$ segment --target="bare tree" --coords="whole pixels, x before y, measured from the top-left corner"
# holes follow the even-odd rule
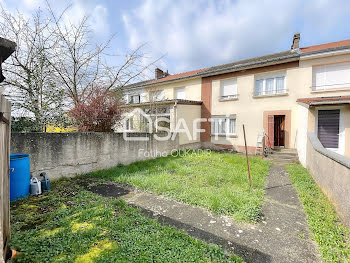
[[[18,12],[14,15],[1,8],[0,34],[14,41],[18,44],[16,50],[10,58],[4,63],[3,68],[6,78],[2,85],[7,87],[7,94],[13,102],[15,109],[21,109],[25,111],[27,115],[33,116],[38,130],[43,129],[46,125],[64,117],[64,111],[62,111],[64,90],[58,86],[55,78],[55,74],[49,62],[51,58],[50,50],[56,46],[57,42],[49,33],[49,29],[51,21],[42,15],[41,10],[37,10],[31,18],[25,18],[22,14]]]
[[[94,37],[88,14],[84,16],[78,22],[72,23],[66,18],[70,5],[60,13],[56,14],[47,0],[45,12],[36,11],[32,18],[27,19],[19,13],[14,15],[2,9],[2,21],[0,27],[0,33],[6,37],[17,42],[18,47],[12,58],[4,67],[8,78],[4,83],[11,87],[9,95],[18,107],[24,109],[35,117],[42,126],[63,113],[80,106],[96,94],[96,90],[107,95],[109,91],[115,91],[118,96],[122,92],[120,88],[131,82],[142,79],[144,73],[161,58],[144,64],[146,54],[143,52],[144,44],[135,49],[122,55],[112,54],[110,45],[114,35],[101,44]]]
[[[85,15],[79,22],[75,23],[67,22],[63,23],[63,14],[57,16],[47,1],[48,8],[55,26],[52,33],[59,41],[59,45],[54,51],[55,53],[54,58],[51,62],[57,73],[63,86],[65,86],[68,95],[75,105],[81,103],[94,93],[94,89],[102,89],[107,92],[113,89],[122,87],[131,82],[137,80],[142,76],[144,72],[157,62],[160,58],[153,61],[145,65],[143,62],[145,57],[143,50],[144,44],[126,54],[120,55],[109,53],[110,49],[110,44],[116,35],[112,35],[107,41],[100,43],[92,42],[93,34],[88,15]],[[113,66],[107,62],[113,59],[123,60],[120,65]]]

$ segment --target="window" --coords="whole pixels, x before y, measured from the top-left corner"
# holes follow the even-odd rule
[[[227,80],[223,80],[220,82],[221,86],[221,97],[222,99],[237,98],[237,80],[235,79],[229,79]]]
[[[265,80],[266,82],[265,94],[269,95],[272,94],[273,94],[274,88],[274,80],[273,78],[269,78]]]
[[[345,63],[340,63],[327,65],[317,66],[313,67],[313,78],[312,89],[315,90],[340,89],[338,88],[350,88],[350,61]]]
[[[176,88],[175,91],[175,99],[186,99],[186,97],[185,88]]]
[[[234,117],[214,117],[212,120],[212,133],[215,135],[227,135],[225,134],[231,135],[235,135],[236,133],[236,118]]]
[[[129,131],[133,130],[133,117],[130,117],[130,118],[126,120],[126,130]]]
[[[162,91],[154,91],[150,92],[150,95],[151,101],[159,101],[164,100],[164,92]]]
[[[287,92],[286,90],[285,79],[284,73],[279,73],[281,74],[264,76],[255,79],[255,85],[254,96],[271,95],[283,94]]]
[[[160,108],[148,109],[147,113],[151,118],[153,122],[153,125],[155,125],[158,121],[158,127],[165,127],[170,129],[170,107],[158,107]],[[153,129],[157,132],[158,131],[156,126],[153,126]],[[168,121],[163,121],[165,117]],[[161,118],[163,119],[161,120],[157,121]]]
[[[128,103],[132,103],[139,104],[140,102],[140,95],[138,94],[139,95],[134,95],[130,96],[130,102]]]

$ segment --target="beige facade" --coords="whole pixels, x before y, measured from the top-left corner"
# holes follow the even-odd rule
[[[313,68],[322,65],[337,64],[346,62],[350,62],[350,54],[342,52],[342,53],[327,55],[322,57],[318,56],[312,56],[300,59],[300,68],[302,79],[304,84],[304,88],[308,87],[309,94],[305,95],[302,94],[300,97],[319,97],[342,96],[350,96],[350,82],[348,87],[344,87],[340,89],[331,89],[319,91],[312,91],[311,87],[312,85],[312,74]],[[317,118],[317,114],[318,110],[327,109],[340,109],[341,113],[340,124],[340,128],[343,129],[343,138],[340,138],[340,143],[343,150],[339,153],[346,156],[350,158],[350,105],[331,105],[324,106],[320,105],[320,106],[309,107],[308,122],[308,132],[316,132]]]
[[[185,88],[185,99],[187,100],[200,101],[201,99],[201,79],[198,77],[194,79],[190,79],[176,82],[172,82],[165,84],[158,85],[150,88],[150,89],[154,88],[152,89],[164,90],[165,98],[168,99],[176,99],[175,94],[176,89]]]
[[[343,85],[338,89],[332,88],[320,90],[313,89],[315,68],[325,65],[335,65],[350,62],[350,50],[345,50],[334,52],[328,51],[301,55],[298,59],[282,61],[267,66],[253,67],[243,70],[201,77],[197,76],[155,84],[150,83],[147,87],[141,87],[143,93],[148,94],[147,101],[151,100],[150,94],[156,91],[162,93],[162,99],[167,100],[176,99],[177,90],[181,89],[182,95],[181,99],[196,101],[203,101],[202,108],[198,105],[172,105],[170,109],[171,128],[173,132],[176,124],[183,117],[193,137],[192,122],[197,118],[203,117],[235,119],[235,131],[227,136],[222,134],[218,135],[212,134],[208,137],[211,143],[242,150],[244,145],[244,139],[242,126],[245,125],[247,142],[250,152],[253,153],[258,143],[258,137],[270,130],[269,117],[282,116],[284,121],[284,148],[298,148],[299,155],[302,163],[306,160],[306,152],[302,149],[306,149],[306,132],[315,131],[316,126],[317,112],[322,107],[309,107],[296,102],[301,98],[314,98],[350,95],[350,86]],[[343,129],[340,153],[350,157],[350,105],[333,105],[332,108],[341,110],[341,128]],[[258,96],[254,93],[258,80],[276,78],[284,77],[284,91],[279,94]],[[223,82],[234,83],[237,93],[237,97],[223,96]],[[191,143],[185,134],[181,134],[180,144]],[[191,142],[199,142],[198,138]]]
[[[179,130],[180,129],[184,128],[184,126],[181,122],[181,118],[186,125],[188,128],[189,134],[183,132],[179,134],[179,141],[180,145],[188,144],[193,143],[200,142],[200,135],[199,131],[200,127],[200,123],[195,121],[198,120],[201,116],[201,105],[185,105],[179,104],[174,107],[174,113],[176,113],[176,117],[173,119],[176,120],[176,124],[174,125],[178,125]],[[171,129],[172,132],[175,129]]]
[[[340,63],[346,61],[350,61],[350,54],[339,54],[325,57],[311,57],[299,60],[299,67],[283,69],[252,74],[242,73],[230,78],[237,80],[237,88],[238,98],[225,100],[221,100],[221,82],[229,78],[216,79],[212,81],[211,113],[213,117],[217,116],[232,115],[236,115],[236,135],[227,137],[224,136],[216,138],[213,134],[211,142],[216,144],[231,145],[236,146],[237,149],[244,144],[242,125],[245,124],[246,130],[247,142],[248,146],[255,147],[257,144],[258,135],[262,134],[265,128],[266,133],[266,125],[264,125],[264,112],[280,114],[279,112],[287,111],[291,111],[290,122],[290,128],[286,133],[286,148],[297,148],[298,142],[298,137],[302,137],[303,127],[299,125],[302,120],[298,119],[306,116],[300,116],[297,100],[299,98],[303,98],[333,96],[344,96],[350,94],[350,84],[348,89],[345,88],[320,91],[312,91],[313,73],[313,67],[320,65],[331,63]],[[254,96],[255,81],[258,77],[266,74],[272,76],[281,73],[285,73],[287,94],[267,96]],[[350,157],[350,106],[340,107],[344,113],[344,126],[345,131],[344,146],[344,154]],[[308,131],[314,131],[315,127],[315,116],[313,115],[314,109],[310,108],[310,114]],[[332,106],[332,108],[339,108],[339,106]]]

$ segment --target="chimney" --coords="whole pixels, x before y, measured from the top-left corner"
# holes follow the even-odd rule
[[[292,45],[291,48],[292,50],[297,49],[299,49],[300,35],[300,33],[295,33],[293,39]]]
[[[164,73],[161,69],[157,68],[155,68],[155,79],[159,79],[164,77]]]

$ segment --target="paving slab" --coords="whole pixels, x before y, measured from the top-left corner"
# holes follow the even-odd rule
[[[185,230],[189,235],[207,242],[220,245],[228,252],[242,257],[247,262],[311,262],[320,262],[316,244],[311,239],[306,220],[306,216],[283,165],[273,164],[270,169],[266,184],[264,205],[262,209],[263,215],[263,220],[257,224],[236,223],[231,217],[216,215],[205,209],[176,201],[162,196],[109,182],[104,183],[106,190],[101,185],[91,187],[90,190],[106,196],[122,198],[129,204],[140,208],[143,213],[150,217],[155,218],[161,223]]]

